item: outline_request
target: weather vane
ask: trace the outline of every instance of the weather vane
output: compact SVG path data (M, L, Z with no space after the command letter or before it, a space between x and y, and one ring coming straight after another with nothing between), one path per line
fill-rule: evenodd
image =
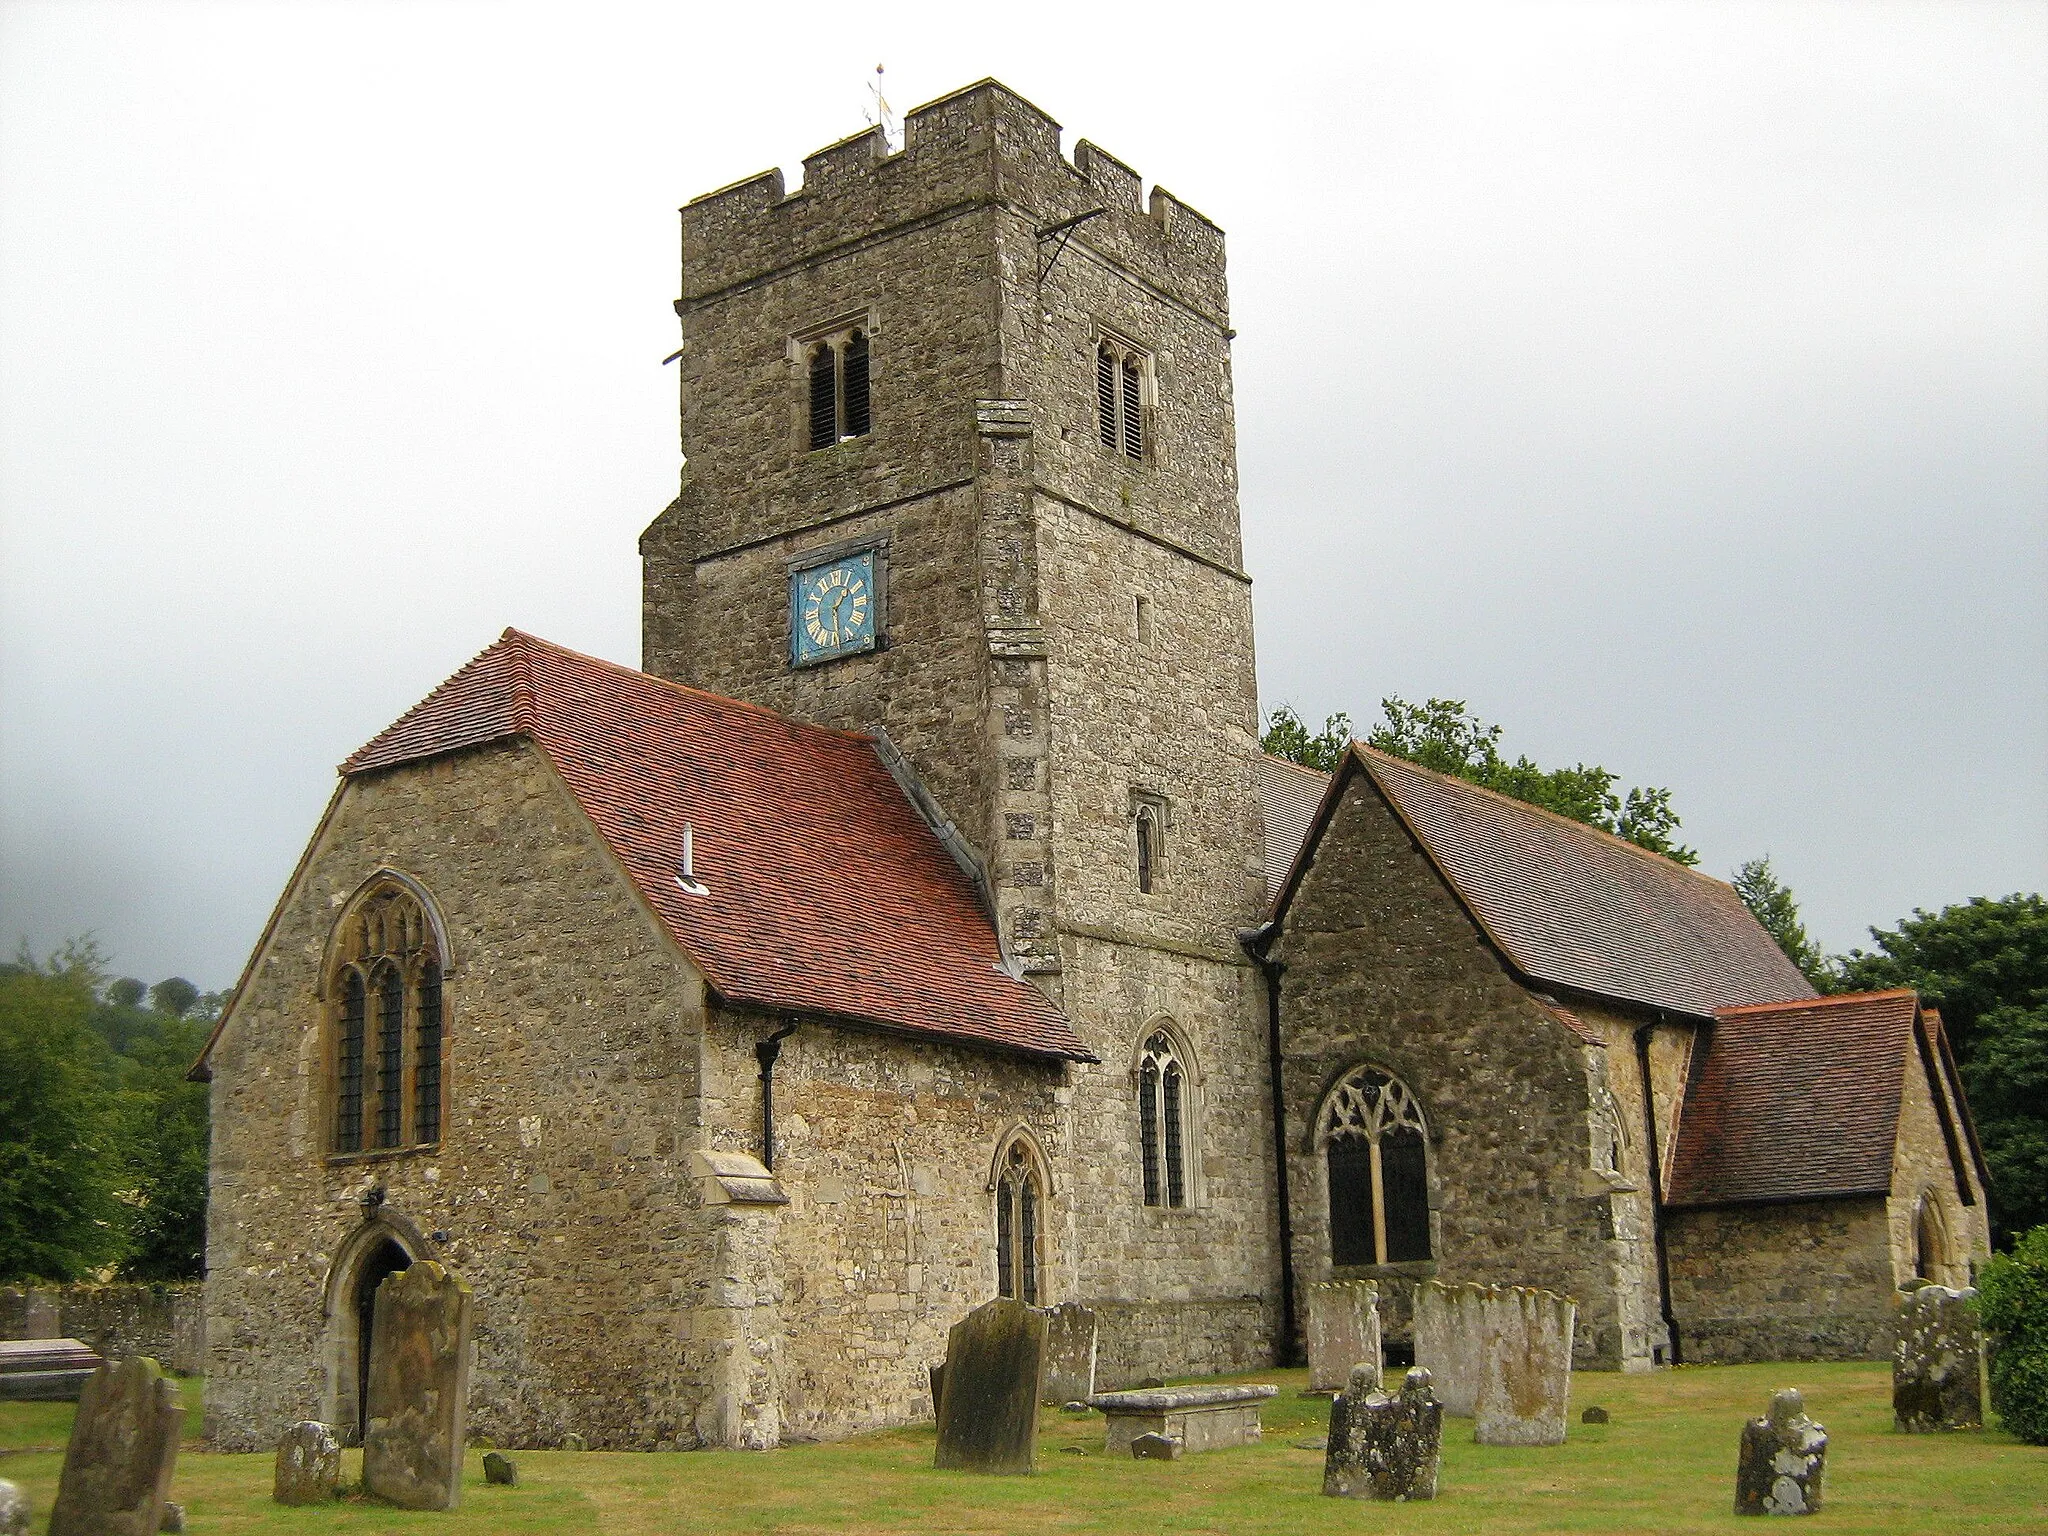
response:
M885 96L883 89L884 66L878 63L868 84L870 102L864 113L864 120L882 129L887 149L893 152L901 147L901 124Z

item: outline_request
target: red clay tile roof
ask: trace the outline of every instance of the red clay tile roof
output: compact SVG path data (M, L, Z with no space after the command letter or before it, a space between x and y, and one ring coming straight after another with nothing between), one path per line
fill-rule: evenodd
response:
M1277 897L1313 825L1332 776L1265 752L1258 758L1256 775L1262 806L1265 843L1265 868L1270 898Z
M1495 944L1523 976L1579 992L1705 1017L1718 1009L1762 1001L1813 997L1813 988L1753 918L1732 887L1600 830L1356 743L1352 758L1379 788Z
M1032 985L1003 971L997 939L971 882L893 779L869 737L805 725L772 712L581 655L512 629L340 766L351 776L517 736L530 738L554 765L651 908L718 995L739 1003L848 1018L921 1034L1055 1058L1096 1060L1059 1009ZM688 896L677 880L685 822L694 828L694 871L710 895Z
M1732 1008L1717 1013L1685 1096L1666 1202L1673 1208L1888 1193L1917 1003L1912 990L1895 990Z

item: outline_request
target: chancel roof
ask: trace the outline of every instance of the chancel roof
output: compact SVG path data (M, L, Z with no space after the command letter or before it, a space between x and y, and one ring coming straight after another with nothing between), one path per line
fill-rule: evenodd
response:
M1919 1012L1915 992L1896 990L1763 1004L1720 1011L1701 1046L1680 1119L1666 1203L1675 1207L1764 1202L1888 1193L1912 1036Z
M501 638L340 766L350 777L514 737L527 737L551 762L651 909L718 995L736 1003L845 1018L907 1032L1056 1058L1095 1060L1061 1011L1032 985L1005 970L996 934L974 885L886 767L872 737L802 724L770 711L581 655L509 628ZM693 874L708 894L690 894L678 882L686 823L693 831Z
M1490 940L1523 977L1547 986L1705 1018L1719 1008L1814 995L1811 985L1755 920L1731 886L1590 826L1354 742L1341 777L1360 772L1374 784ZM1286 783L1270 768L1261 775L1262 785ZM1335 806L1328 803L1313 820L1326 825ZM1288 898L1284 888L1276 897L1276 916Z

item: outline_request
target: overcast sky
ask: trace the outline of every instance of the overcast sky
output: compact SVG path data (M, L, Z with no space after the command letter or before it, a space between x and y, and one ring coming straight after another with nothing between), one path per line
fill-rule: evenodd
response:
M1369 723L1383 695L1460 697L1542 764L1600 761L1632 783L1667 784L1710 873L1767 852L1832 949L1921 907L2048 886L2048 10L2037 4L1200 7L86 3L0 1L0 946L95 931L122 973L231 984L332 789L334 765L510 624L625 663L638 661L638 532L675 492L676 206L704 192L858 130L874 64L902 109L992 73L1229 231L1245 540L1256 592L1262 700Z

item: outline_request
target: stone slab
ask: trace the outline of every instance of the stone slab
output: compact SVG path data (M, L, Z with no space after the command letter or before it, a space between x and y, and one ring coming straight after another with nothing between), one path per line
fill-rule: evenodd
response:
M1408 1371L1398 1396L1380 1390L1380 1374L1361 1364L1332 1403L1329 1434L1327 1438L1323 1493L1328 1496L1400 1502L1435 1498L1440 1468L1443 1411L1431 1392L1429 1372L1419 1367Z
M1744 1424L1740 1443L1735 1504L1736 1515L1812 1515L1821 1509L1828 1438L1824 1428L1806 1416L1801 1392L1790 1389L1775 1392L1767 1415Z
M341 1450L338 1438L327 1424L309 1420L293 1424L281 1437L275 1458L273 1478L273 1501L287 1505L323 1504L335 1499L341 1466Z
M1937 1432L1979 1427L1983 1424L1984 1360L1983 1338L1974 1289L1957 1290L1929 1284L1900 1296L1899 1328L1894 1353L1893 1400L1896 1427L1903 1433Z
M363 1438L363 1478L366 1489L376 1497L405 1508L454 1509L459 1503L470 1366L471 1288L437 1262L424 1259L386 1278L376 1290L372 1326L367 1428Z
M33 1372L17 1372L0 1376L0 1401L77 1401L95 1372L91 1368Z
M153 1536L159 1530L184 1424L184 1410L176 1383L164 1378L155 1360L139 1356L104 1363L89 1381L79 1400L49 1526L49 1536Z
M1034 1470L1038 1406L1042 1398L1048 1328L1046 1312L1001 1297L976 1309L950 1329L939 1408L935 1467L995 1474L1029 1474Z
M1482 1334L1479 1297L1484 1287L1425 1280L1416 1285L1413 1302L1414 1359L1417 1366L1431 1371L1432 1390L1447 1415L1474 1417L1480 1374L1480 1342Z
M1371 1366L1375 1390L1381 1385L1382 1340L1375 1281L1332 1281L1311 1283L1304 1287L1305 1316L1304 1331L1307 1348L1310 1392L1345 1390L1355 1368L1362 1363Z
M1094 1394L1098 1345L1098 1322L1094 1310L1069 1301L1047 1310L1048 1330L1043 1402L1057 1405L1088 1398Z
M1279 1390L1271 1385L1232 1385L1226 1386L1164 1388L1097 1394L1087 1401L1107 1418L1106 1449L1110 1454L1122 1454L1142 1435L1155 1434L1176 1441L1190 1454L1238 1445L1259 1443L1262 1438L1261 1406Z

